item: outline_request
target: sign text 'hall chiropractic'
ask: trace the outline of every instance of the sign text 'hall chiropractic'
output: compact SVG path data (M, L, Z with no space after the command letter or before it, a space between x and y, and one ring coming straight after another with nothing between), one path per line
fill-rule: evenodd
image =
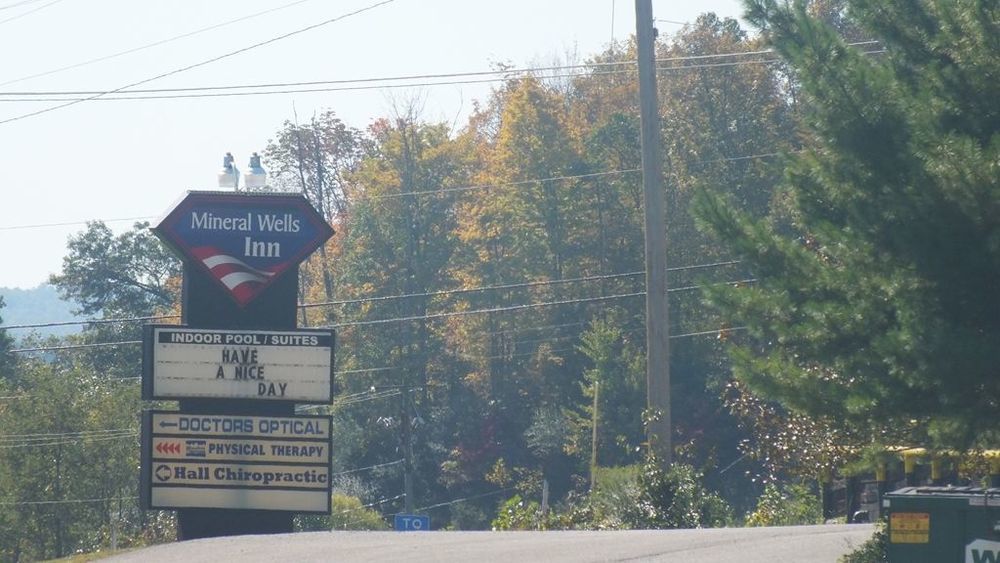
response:
M263 399L303 402L329 403L332 397L332 377L334 334L331 330L305 330L281 331L192 329L165 325L148 325L146 329L144 356L143 398L148 400L190 398Z

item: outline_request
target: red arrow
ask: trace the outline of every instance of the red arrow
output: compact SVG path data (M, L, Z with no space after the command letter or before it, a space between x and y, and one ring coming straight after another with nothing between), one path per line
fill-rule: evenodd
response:
M180 453L180 443L165 443L161 442L156 445L156 451L160 453Z

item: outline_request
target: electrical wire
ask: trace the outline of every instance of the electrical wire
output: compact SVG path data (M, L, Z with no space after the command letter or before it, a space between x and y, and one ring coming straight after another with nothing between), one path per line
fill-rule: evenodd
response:
M114 429L107 429L84 431L74 432L52 433L11 434L0 435L0 442L15 439L29 438L27 439L77 436L98 435L111 433L134 432L138 430L135 428L118 428Z
M298 304L298 308L312 308L316 307L359 303L429 296L521 287L559 284L567 280L544 280L536 282L528 282L521 284L511 284L503 286L491 286L450 290L444 290L437 292L406 294L391 296L376 296L346 300L340 300ZM160 315L156 316L128 317L105 319L92 319L77 321L65 321L9 325L0 325L0 330L8 330L80 325L89 324L106 324L132 322L142 322L173 319L178 319L181 315ZM666 268L668 272L674 272L710 268L737 264L741 261L724 261L718 262ZM577 281L587 281L641 275L642 271L574 278Z
M485 71L472 71L445 73L429 73L367 78L244 84L165 88L133 89L120 88L111 92L125 94L170 94L232 90L244 90L314 86L365 84L383 82L404 82L408 81L504 75L489 81L508 80L513 75L555 71L628 66L634 66L636 61L612 61L610 62L595 62L570 65L555 65L539 67L509 68ZM771 49L763 50L657 58L654 62L663 63L775 54ZM0 97L9 96L63 96L80 95L84 96L105 94L110 91L96 90L30 90L26 91L0 91ZM464 82L445 82L443 83L403 84L395 86L423 86L439 84L453 85ZM693 68L710 68L714 66L685 65L673 67L661 67L661 69ZM848 46L877 45L878 41L848 43ZM758 64L764 62L775 62L778 58L766 61L743 61L736 64ZM622 71L611 71L612 74L636 72L633 69ZM551 76L555 78L563 77L580 76L576 74ZM330 91L328 90L305 90L310 91ZM134 99L123 97L115 99ZM599 71L596 75L605 74ZM478 83L476 80L467 83Z
M422 320L429 320L448 317L516 311L533 308L571 304L604 301L613 299L643 296L646 292L634 292L632 293L557 301L551 302L533 303L503 307L436 313L425 315L349 322L307 327L302 328L341 328L355 326L367 326L399 322ZM141 344L141 340L107 342L56 346L44 346L28 348L11 349L11 353L43 352L81 349L98 347ZM668 293L693 290L703 286L686 286L684 287L667 289ZM720 283L726 284L732 284L753 283L756 279L746 279Z
M32 9L12 17L6 19L0 20L0 25L12 21L22 18L36 12L53 5L64 0L53 0L48 3L38 7ZM14 6L7 6L8 8Z
M42 328L79 325L88 324L100 325L105 324L113 324L125 322L143 322L163 320L180 318L180 315L159 315L155 316L134 317L122 318L98 319L90 319L78 321L63 321L40 323L12 325L0 325L0 330L7 330L33 328Z
M511 77L496 77L483 79L368 85L315 88L299 88L259 91L225 92L206 92L181 94L143 95L131 95L129 91L121 92L119 96L99 95L79 98L65 97L26 97L14 98L2 97L9 94L0 93L0 103L51 102L71 102L51 109L57 109L85 101L169 100L175 99L238 97L269 95L321 93L376 90L482 84L508 81ZM658 66L655 71L662 72L740 66L751 64L771 64L783 62L779 57L771 59L671 66ZM636 74L636 69L610 70L593 73L590 77L609 75ZM583 75L577 73L549 75L544 78L575 78ZM861 52L866 55L886 53L886 49Z
M419 88L441 86L483 84L507 81L510 77L497 77L484 79L426 82L418 82L398 84L364 85L315 88L300 88L260 91L226 92L211 92L176 94L155 94L131 95L127 92L114 91L122 95L96 95L85 97L62 97L0 98L0 102L72 102L51 109L57 109L85 101L167 100L176 99L219 98L271 95L381 90L403 88ZM598 75L633 74L637 71L631 70L611 70L594 74ZM561 75L550 75L546 78L570 78L580 76L579 74L565 74Z
M336 17L321 21L299 29L217 56L173 70L117 88L96 94L85 98L69 101L65 103L22 114L9 118L0 121L0 125L6 124L68 107L83 102L93 100L140 85L206 65L300 34L374 9L393 2L396 0L383 0L357 10Z
M504 183L489 184L450 188L439 190L403 192L399 193L370 196L372 199L393 198L415 195L422 195L507 187L536 183L562 180L586 178L636 172L640 169L628 169L575 175L565 175ZM97 221L106 222L118 222L136 220L156 219L156 215L141 217L110 219L106 220L96 219L55 223L0 226L0 231L9 230L19 230L59 226L67 226L83 224ZM736 157L734 160L754 157Z
M416 195L426 195L507 187L560 180L579 179L610 175L633 173L641 170L636 168L574 175L565 175L504 183L474 185L436 190L414 191L368 196L372 199L382 199L395 198ZM0 226L0 231L11 230L19 230L60 226L80 225L98 221L107 223L137 220L157 219L157 215L141 217L109 219L94 219L54 223ZM783 153L773 152L735 157L726 157L697 161L692 164L707 164L729 162L776 157ZM0 329L6 328L0 325Z
M404 463L405 459L398 459L398 460L390 462L368 466L366 467L342 471L330 474L330 478L363 471L377 469L396 465Z
M0 445L0 449L12 449L30 447L44 447L73 444L78 442L85 441L89 443L111 441L127 438L134 438L138 437L138 433L133 432L128 434L112 435L90 438L83 438L56 440L28 442L17 444L10 444Z
M459 503L495 495L516 489L513 487L508 487L506 488L500 489L490 492L456 499L449 501L421 507L415 510L418 511L424 511Z
M25 229L32 228L59 227L62 226L70 226L83 224L95 221L100 221L106 223L133 221L141 221L145 220L156 219L156 216L147 216L143 217L137 217L101 220L101 219L82 221L74 221L28 225L0 226L0 231Z
M53 351L75 350L115 346L141 344L143 340L130 340L126 341L121 341L81 344L77 344L56 346L43 346L24 348L12 349L8 351L11 353L46 352Z
M38 73L0 82L0 87L40 77L46 76L96 63L105 61L165 44L244 21L301 4L311 0L297 0L290 3L231 20L223 22L182 34L118 52ZM28 1L38 1L36 0L24 0Z
M6 5L0 6L0 11L10 9L27 4L30 4L41 0L21 0Z
M310 308L349 304L368 303L389 300L423 297L434 297L478 292L483 291L491 291L515 289L584 282L606 280L643 275L641 271L623 273L591 276L553 280L548 280L491 286L483 286L471 288L461 288L450 290L443 290L431 292L384 296L377 296L353 299L311 303L299 305L300 308Z
M38 505L90 503L96 503L114 501L123 501L138 500L138 496L131 496L129 497L108 497L85 499L48 500L46 501L26 501L0 502L0 506Z
M422 320L431 320L441 318L516 311L533 308L602 301L625 298L644 296L646 292L637 292L633 293L622 294L548 302L482 309L436 313L425 315L349 322L318 326L313 328L340 328L352 326L368 326L399 322Z
M452 78L505 75L502 79L506 80L511 75L560 70L572 70L635 65L634 61L626 62L603 62L541 67L507 68L498 70L416 74L385 77L373 77L353 79L346 79L247 84L143 89L131 89L120 93L137 94L202 92L225 90L245 90L271 88L286 88L293 87L362 84L378 82L395 82ZM89 95L101 93L101 90L27 90L25 91L0 91L0 96L54 96Z

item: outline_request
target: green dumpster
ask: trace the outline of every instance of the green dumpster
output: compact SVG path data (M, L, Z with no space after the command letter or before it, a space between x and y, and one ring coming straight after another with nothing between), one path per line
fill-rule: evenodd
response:
M969 487L907 487L884 495L883 505L888 514L889 558L890 563L1000 563L1000 489L988 489Z

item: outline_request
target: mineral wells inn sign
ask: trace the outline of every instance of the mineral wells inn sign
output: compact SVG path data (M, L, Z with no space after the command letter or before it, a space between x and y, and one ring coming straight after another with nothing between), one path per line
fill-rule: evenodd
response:
M302 195L296 194L260 194L209 192L189 192L152 231L191 264L199 268L220 285L242 307L257 297L285 271L296 266L334 234L333 230Z

